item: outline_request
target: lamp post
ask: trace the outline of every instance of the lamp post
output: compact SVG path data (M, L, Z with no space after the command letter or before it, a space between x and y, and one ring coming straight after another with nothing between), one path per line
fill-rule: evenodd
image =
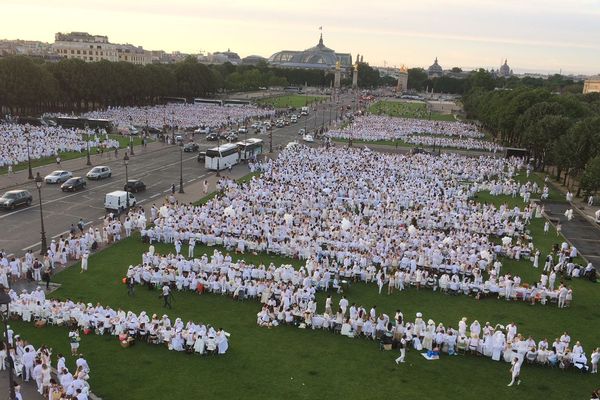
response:
M9 400L15 400L16 396L15 393L15 389L14 374L13 370L14 366L14 361L10 353L10 344L8 336L8 320L10 315L9 310L9 305L11 301L10 296L6 293L6 289L0 285L0 301L1 311L4 328L5 346L7 357L8 370L9 380Z
M40 255L46 255L47 251L47 245L46 234L44 226L42 203L41 189L43 182L43 178L41 177L39 172L37 172L35 179L36 186L38 191L39 205L40 214L41 228L41 246Z
M30 154L30 132L28 128L25 129L25 130L27 146L28 166L28 170L29 176L28 174L28 179L33 180L34 178L32 171L31 161Z
M134 142L133 137L130 133L129 140L130 138L130 153L131 155L135 155L134 152Z
M172 132L172 144L175 144L175 132L174 117L175 113L176 112L172 111L172 118L171 122Z
M217 171L216 176L218 177L222 176L220 174L220 160L221 156L220 145L220 132L217 136L217 154L218 152L217 159Z
M86 142L86 156L87 160L86 161L86 165L90 166L92 165L90 157L89 141L89 137L88 124L85 124L84 127L85 130L84 133L86 136L87 137Z
M180 178L179 189L179 193L182 194L184 193L183 182L183 146L181 146L180 151Z
M129 157L126 151L124 158L123 157L123 161L125 168L125 170L126 186L128 182L128 169ZM128 211L130 206L129 201L129 192L130 191L126 190L126 206Z

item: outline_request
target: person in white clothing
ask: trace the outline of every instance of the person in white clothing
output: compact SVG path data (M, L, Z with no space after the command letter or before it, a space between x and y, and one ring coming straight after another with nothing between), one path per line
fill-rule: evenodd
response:
M519 357L515 357L512 362L512 365L510 369L511 375L511 382L506 386L511 386L516 382L518 386L521 382L520 377L520 371L522 363L522 361L519 361Z
M89 252L86 250L83 254L81 260L81 273L82 273L88 270L88 266Z

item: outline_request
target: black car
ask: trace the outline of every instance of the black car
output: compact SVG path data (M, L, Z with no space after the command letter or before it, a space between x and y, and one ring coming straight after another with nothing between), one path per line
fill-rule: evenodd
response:
M128 181L124 187L124 191L135 193L139 192L144 191L146 190L146 186L141 180L133 179L132 180L128 180Z
M61 186L61 190L64 192L69 191L73 191L73 192L78 190L83 189L86 187L86 181L81 177L73 177L65 181Z
M217 133L211 133L207 135L206 139L209 141L217 141L219 137Z
M204 151L202 151L198 153L197 160L199 162L204 162L206 157L206 152Z
M183 151L186 152L195 152L199 150L199 146L197 143L193 142L189 143L188 143L183 146Z
M0 208L7 209L13 209L18 206L23 205L29 206L32 202L32 195L26 190L12 190L3 194L0 198Z

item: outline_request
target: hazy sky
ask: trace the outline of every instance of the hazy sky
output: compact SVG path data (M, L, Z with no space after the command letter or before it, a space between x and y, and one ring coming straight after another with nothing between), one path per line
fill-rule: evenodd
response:
M325 45L339 52L361 53L371 65L400 65L428 67L436 56L443 67L498 67L505 57L516 72L531 71L575 73L600 73L600 0L374 0L368 1L342 0L211 0L0 0L0 10L3 17L0 26L0 38L40 40L54 42L54 32L86 31L90 33L108 35L111 42L141 45L147 49L179 50L185 52L232 50L244 57L254 53L267 57L281 49L297 50L312 47L318 40L319 26L323 26Z

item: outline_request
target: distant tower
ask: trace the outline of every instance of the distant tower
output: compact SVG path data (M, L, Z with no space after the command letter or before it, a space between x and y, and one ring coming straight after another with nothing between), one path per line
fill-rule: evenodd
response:
M401 93L407 91L408 89L408 71L407 69L403 64L400 69L396 91L397 93Z
M354 66L353 71L352 87L353 89L357 89L358 85L358 70L359 66L358 61L357 61Z
M336 63L335 73L334 78L334 88L337 90L339 90L341 85L341 70L340 63L339 59Z

